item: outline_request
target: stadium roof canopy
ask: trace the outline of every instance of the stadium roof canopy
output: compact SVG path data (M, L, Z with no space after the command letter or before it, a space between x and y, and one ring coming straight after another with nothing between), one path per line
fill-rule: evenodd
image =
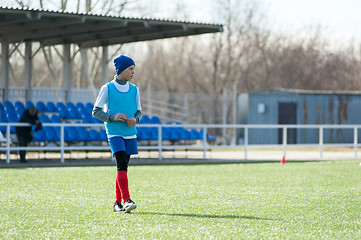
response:
M77 44L82 48L101 46L134 42L185 36L195 35L207 33L213 33L222 31L222 25L218 24L210 24L169 20L163 20L147 18L134 18L83 13L76 13L23 8L21 9L0 7L0 40L10 43L21 42L39 42L44 46L63 44Z
M108 55L108 46L110 45L152 40L220 32L224 29L221 24L212 24L170 20L166 20L147 18L135 18L106 15L101 15L85 13L75 13L59 11L51 11L39 9L0 7L0 27L1 57L2 62L1 71L1 87L5 90L1 100L8 100L9 96L9 74L10 64L9 59L12 53L9 50L9 44L16 44L25 43L24 64L24 80L26 88L26 100L31 100L32 76L32 60L37 51L33 54L32 47L32 43L36 42L40 43L40 47L58 45L63 45L63 85L66 92L70 93L72 77L71 74L72 57L70 54L70 45L74 44L78 45L81 51L83 64L87 69L85 58L84 49L94 47L103 46L102 67L102 79L108 79L107 63L109 62ZM67 95L66 99L70 99Z

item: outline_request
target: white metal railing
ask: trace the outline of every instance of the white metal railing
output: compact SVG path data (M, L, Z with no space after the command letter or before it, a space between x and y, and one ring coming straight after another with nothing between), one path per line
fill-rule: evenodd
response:
M361 128L361 125L280 125L276 124L270 125L248 124L176 124L172 125L168 124L138 124L137 127L150 127L158 129L158 134L157 145L151 146L139 146L139 150L157 150L158 152L159 160L162 160L162 150L192 149L203 150L203 159L206 159L206 153L208 149L225 148L244 148L244 159L247 160L248 149L252 147L283 147L283 153L286 157L288 146L297 147L319 147L320 151L320 157L323 158L323 151L324 147L332 146L335 147L354 147L354 156L357 157L358 146L361 146L358 142L358 129ZM61 156L60 159L61 164L65 162L64 155L65 151L72 151L70 150L81 151L87 150L90 151L99 151L110 150L109 146L65 146L64 133L64 128L73 126L95 128L104 128L103 124L64 123L43 123L44 127L49 126L60 127L60 142L59 146L41 146L19 147L11 146L11 141L10 126L30 126L26 123L0 123L0 126L6 126L6 147L0 147L0 151L6 151L6 163L10 164L10 155L11 151L27 150L36 151L59 151ZM162 137L162 128L180 128L178 127L189 128L203 129L202 144L200 145L164 145ZM217 128L244 129L244 143L240 145L235 144L227 145L209 145L207 139L207 135L208 129L214 129ZM250 129L282 129L283 133L282 144L267 144L257 145L248 143ZM319 140L317 144L287 144L287 129L318 129L319 135ZM336 143L328 144L324 143L324 129L353 129L353 143Z

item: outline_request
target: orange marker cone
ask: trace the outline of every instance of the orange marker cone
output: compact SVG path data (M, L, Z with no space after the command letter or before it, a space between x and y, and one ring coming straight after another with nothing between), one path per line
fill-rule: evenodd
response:
M283 164L287 163L286 162L285 157L284 155L280 163Z

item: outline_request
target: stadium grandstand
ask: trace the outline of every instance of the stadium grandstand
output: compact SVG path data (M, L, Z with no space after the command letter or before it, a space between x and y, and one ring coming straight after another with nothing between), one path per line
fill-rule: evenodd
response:
M222 25L181 21L144 18L135 18L85 13L76 13L60 11L51 11L40 9L16 8L0 7L1 76L0 93L1 101L0 106L1 132L5 139L1 148L2 152L6 152L6 159L9 164L10 153L15 152L21 148L12 147L16 140L14 136L16 124L25 108L35 105L40 113L40 119L44 124L44 128L35 133L33 141L35 145L43 147L53 143L58 146L64 151L64 143L73 146L85 146L91 143L101 145L106 141L106 135L98 120L92 117L91 112L93 107L94 93L98 89L78 89L72 88L72 66L74 58L71 54L71 46L76 45L81 56L83 66L88 69L83 50L94 47L101 47L103 52L102 57L102 79L109 79L107 64L109 60L108 47L112 45L159 39L178 37L219 32L223 29ZM174 105L165 107L174 109L164 115L162 120L157 116L156 99L153 100L149 90L147 96L144 100L145 115L139 126L150 124L168 124L172 131L166 127L162 127L161 135L163 139L171 142L197 140L202 139L203 135L202 129L186 128L173 126L178 124L177 119L189 120L189 108L183 108L183 115L176 117L179 106ZM32 86L33 64L33 58L45 46L61 45L63 50L62 55L62 88L36 88ZM10 86L10 59L16 50L24 58L23 71L25 87ZM138 127L138 139L148 144L158 139L159 133L158 129L153 127ZM38 48L34 50L33 43L38 43ZM210 141L215 139L207 134ZM166 116L170 117L170 121L166 121ZM42 149L36 147L32 150ZM25 49L22 54L20 49ZM64 126L59 124L69 124Z

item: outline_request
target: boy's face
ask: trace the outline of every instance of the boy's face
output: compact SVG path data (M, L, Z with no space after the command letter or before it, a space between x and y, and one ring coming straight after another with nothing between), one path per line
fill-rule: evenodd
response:
M131 80L133 77L135 73L135 66L133 65L129 67L122 72L118 75L118 78L123 79L128 81L132 81Z

